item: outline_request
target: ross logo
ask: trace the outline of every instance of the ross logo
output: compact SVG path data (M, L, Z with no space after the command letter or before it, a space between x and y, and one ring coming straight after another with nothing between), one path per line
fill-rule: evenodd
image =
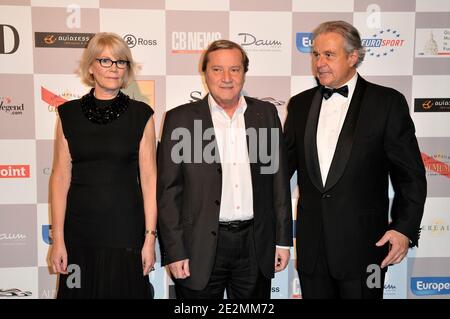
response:
M411 289L412 293L418 296L445 295L450 294L450 277L411 277Z
M450 98L416 98L414 101L414 111L417 112L450 112Z
M312 39L313 35L312 33L298 32L296 34L296 44L297 50L303 53L312 53L313 41Z
M92 33L69 33L47 32L35 32L35 47L48 48L85 48L90 39L96 34Z
M422 152L421 154L423 162L427 172L427 176L434 176L439 175L444 176L450 178L450 156L443 154L437 154L429 155Z
M53 241L52 238L52 234L51 229L52 231L52 225L42 225L42 238L46 244L51 245L52 245Z
M0 97L0 111L4 111L6 113L10 115L22 115L24 111L24 103L20 104L14 104L13 101L12 97L8 96L4 97Z
M12 54L16 52L18 48L20 43L20 39L19 34L16 28L11 25L1 24L0 25L0 54ZM12 38L6 35L11 32L12 34Z
M136 46L136 45L143 46L156 46L158 41L153 39L151 40L144 39L141 37L136 38L133 34L128 34L123 37L123 38L125 42L126 42L129 48L132 48Z
M220 32L193 32L177 31L173 31L172 34L171 44L172 48L171 52L174 54L195 54L202 53L208 46L212 42L221 38L222 37Z
M402 39L400 34L398 31L391 28L382 29L377 32L373 34L371 38L366 38L362 39L362 45L366 48L367 56L372 57L378 58L382 57L387 56L396 52L396 49L401 47L405 45L406 40Z
M0 178L30 178L30 165L0 165Z

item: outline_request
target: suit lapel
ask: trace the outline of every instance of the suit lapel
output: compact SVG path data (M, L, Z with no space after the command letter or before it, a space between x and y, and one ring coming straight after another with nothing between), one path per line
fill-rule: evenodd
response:
M204 155L205 148L212 143L214 147L215 153L217 159L213 162L215 169L220 169L221 164L220 158L220 154L218 150L216 138L211 114L208 101L208 95L206 95L200 102L195 105L195 110L196 116L195 120L201 120L202 125L201 138L201 150L197 150L193 144L193 151L201 151L202 163L208 164L203 157ZM205 135L204 134L206 130L213 130L212 136L205 136L211 139L210 140L204 139ZM209 153L209 149L205 150Z
M361 106L361 102L363 97L366 85L366 81L358 75L358 79L356 85L348 111L340 134L327 178L324 191L328 191L330 189L336 184L343 174L350 156L351 151L354 139L355 130Z
M258 128L260 127L259 120L260 114L257 109L257 105L251 100L246 98L247 108L244 114L244 117L246 130L250 128L256 130L256 145L250 145L249 134L246 134L247 148L249 156L251 175L254 198L256 198L255 195L258 188L258 177L259 159L258 155L259 149L259 139ZM256 158L252 158L252 156L256 155Z
M318 88L313 98L309 112L305 130L304 142L305 148L305 157L307 169L309 175L312 182L318 190L323 190L323 185L320 172L320 168L318 158L317 146L316 139L317 128L320 111L322 102L322 97L321 93Z

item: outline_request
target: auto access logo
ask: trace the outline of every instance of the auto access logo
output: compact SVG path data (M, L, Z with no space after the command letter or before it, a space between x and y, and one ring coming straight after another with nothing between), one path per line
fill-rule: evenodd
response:
M69 33L47 32L35 32L35 47L48 48L85 48L90 39L96 34L94 33Z
M450 295L450 277L411 277L411 290L414 295L419 296L446 295Z
M406 40L402 39L400 34L397 30L390 28L385 29L381 29L377 32L373 34L371 38L362 38L362 44L366 49L366 56L378 58L387 56L394 53L399 48L405 46Z
M414 101L414 111L417 112L450 112L450 98L416 98Z
M3 178L30 178L30 165L0 165L0 179Z

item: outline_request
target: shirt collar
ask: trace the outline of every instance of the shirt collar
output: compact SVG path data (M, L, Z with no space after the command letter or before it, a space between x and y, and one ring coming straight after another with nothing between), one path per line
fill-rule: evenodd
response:
M218 104L215 100L211 94L208 94L208 102L211 113L219 112L229 118L224 109L220 106ZM233 118L238 114L242 113L242 114L246 111L247 107L247 104L245 99L242 93L241 92L238 104L238 106L233 116Z

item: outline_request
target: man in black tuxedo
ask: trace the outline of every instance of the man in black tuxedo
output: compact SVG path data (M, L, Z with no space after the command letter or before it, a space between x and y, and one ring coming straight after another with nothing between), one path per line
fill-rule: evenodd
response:
M382 298L385 270L388 265L398 263L406 256L409 246L417 246L426 193L425 172L407 103L403 95L396 90L367 82L355 70L365 57L359 32L351 25L342 21L324 22L315 29L312 58L313 71L320 85L292 97L288 106L288 114L285 126L285 140L287 144L290 176L296 171L300 196L297 209L296 245L297 251L297 264L303 298ZM388 176L391 180L395 193L392 205L391 220L389 224Z
M168 266L175 282L177 298L186 299L222 299L226 290L229 299L254 298L270 298L271 280L275 271L281 271L287 266L290 257L289 248L292 244L292 214L286 151L280 124L276 109L272 104L241 95L249 61L245 51L236 43L225 40L219 40L212 43L204 54L202 68L209 93L203 100L183 105L167 112L158 153L158 218L163 264Z

